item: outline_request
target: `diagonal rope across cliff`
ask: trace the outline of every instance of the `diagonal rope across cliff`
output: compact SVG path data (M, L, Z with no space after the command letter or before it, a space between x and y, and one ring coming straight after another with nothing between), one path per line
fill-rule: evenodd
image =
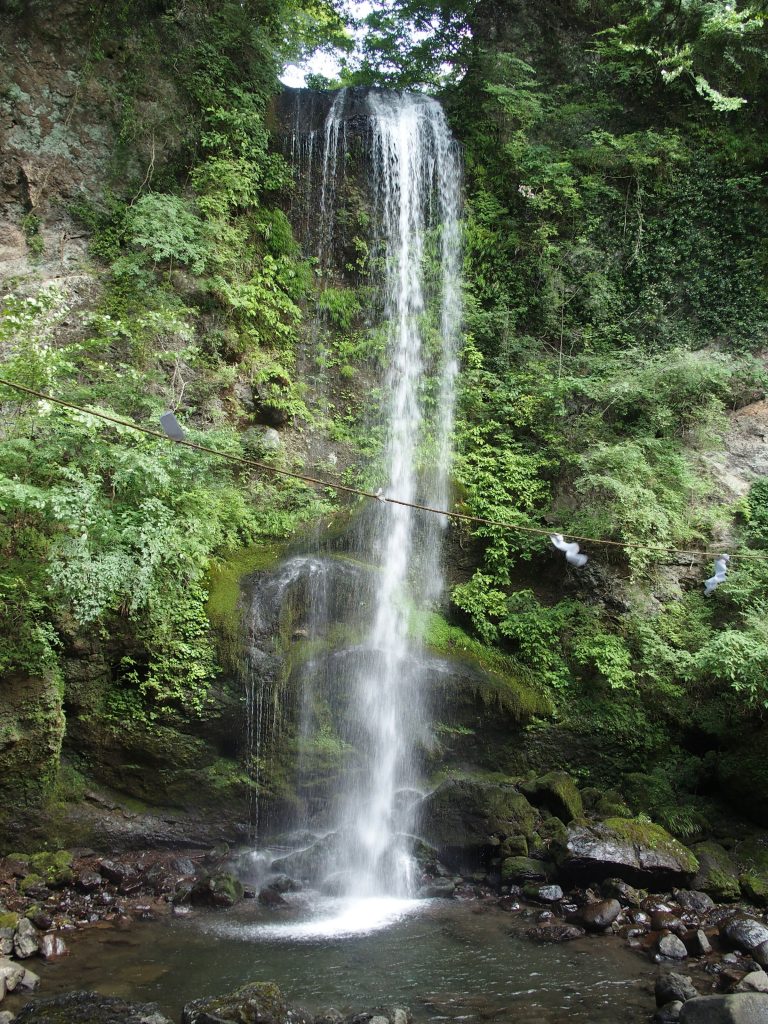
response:
M259 469L267 473L297 480L316 486L344 492L368 499L438 515L457 521L489 526L550 538L552 529L531 527L438 508L416 502L411 502L347 485L335 480L330 480L279 468L258 460L221 451L189 440L170 439L167 434L103 412L87 408L0 377L0 385L35 398L121 426L142 434L208 454L240 465ZM686 557L711 559L721 556L721 549L703 550L674 548L669 546L596 538L567 533L562 536L584 543L617 548L653 551L669 555L681 555ZM757 552L740 551L730 557L768 562L768 557Z

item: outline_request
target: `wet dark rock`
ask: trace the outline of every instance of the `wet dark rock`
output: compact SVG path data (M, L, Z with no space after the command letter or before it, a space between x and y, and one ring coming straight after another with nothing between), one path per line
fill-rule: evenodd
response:
M545 882L550 876L553 867L546 862L526 857L510 857L502 860L501 871L501 878L502 884L507 885L511 883L524 883Z
M639 907L642 901L647 895L643 890L639 890L623 880L619 878L609 878L602 882L600 888L601 894L606 898L610 898L617 899L624 907Z
M569 825L567 843L556 850L556 861L563 876L577 883L591 883L613 877L657 891L667 890L673 885L685 884L698 870L698 862L690 851L658 825L632 820L614 818L595 824L580 822Z
M278 872L307 881L316 881L325 877L330 867L339 860L339 856L345 847L346 841L344 833L331 833L311 843L307 848L293 851L274 861L272 867Z
M108 859L105 859L99 862L98 869L101 876L114 884L119 885L123 884L129 879L135 878L137 873L134 868L126 864Z
M621 906L617 899L610 899L595 903L587 904L581 910L579 917L582 924L587 930L595 932L604 931L615 921L621 912Z
M198 905L204 905L223 908L231 907L243 897L243 886L234 876L228 873L223 872L203 879L193 886L190 896L191 902Z
M567 773L554 771L534 780L522 783L519 789L535 807L544 807L563 823L567 825L570 821L581 816L583 812L582 798L572 778Z
M684 1002L699 995L690 976L682 975L675 972L661 973L656 979L654 991L657 1006L663 1006L669 1002L676 1001Z
M449 898L453 897L456 891L456 885L452 878L436 878L422 885L418 891L419 898Z
M763 941L752 949L751 954L756 963L763 967L768 967L768 941Z
M721 923L719 930L719 935L731 945L752 955L757 962L764 966L762 955L764 947L768 947L768 926L753 918L740 915L735 915Z
M103 878L101 874L92 870L83 870L78 875L75 883L78 890L84 893L90 893L96 891L103 883Z
M676 901L684 911L701 916L705 916L715 909L715 904L712 898L706 893L697 890L675 889L673 893Z
M681 937L690 955L695 957L707 955L712 951L712 947L706 934L702 929L696 929L687 932Z
M131 1003L119 998L104 996L95 992L75 992L63 995L37 1000L24 1006L17 1015L14 1024L171 1024L167 1017L161 1014L156 1004Z
M525 934L530 940L538 943L553 944L569 941L583 937L585 933L585 929L569 924L548 924L526 930Z
M659 954L668 959L681 960L687 958L688 953L685 945L679 937L673 934L660 936L657 946Z
M719 844L712 842L704 842L693 847L693 851L699 862L699 869L692 883L693 888L707 893L720 902L731 902L739 899L740 895L739 870L734 858Z
M288 1019L288 1009L280 989L272 983L249 983L226 996L207 997L193 1001L185 1005L182 1016L182 1024L218 1024L218 1022L237 1022L237 1024L285 1024Z
M170 861L169 866L170 871L179 876L186 877L194 876L196 872L194 863L189 857L176 857Z
M684 1004L680 1014L680 1024L765 1024L768 1019L768 996L756 993L741 993L730 995L720 995L699 997L688 1001Z
M426 841L435 847L441 860L451 867L470 870L484 865L504 841L513 836L531 837L537 813L525 797L512 786L469 780L447 780L422 801L419 814L420 832Z
M272 908L285 907L289 905L282 895L270 886L268 886L260 890L258 897L258 902L264 906Z
M671 1001L657 1010L652 1019L652 1024L677 1024L680 1018L680 1012L683 1006L682 1001Z
M269 887L280 893L300 891L302 887L297 881L285 874L281 874L270 880Z
M657 931L668 930L680 934L684 933L686 929L682 921L677 915L670 911L656 911L651 914L651 929Z

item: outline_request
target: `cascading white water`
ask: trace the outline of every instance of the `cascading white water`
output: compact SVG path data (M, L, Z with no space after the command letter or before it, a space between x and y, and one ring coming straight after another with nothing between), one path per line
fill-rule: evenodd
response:
M427 611L442 595L441 548L447 519L382 501L362 508L343 550L292 558L270 582L257 586L253 600L277 609L270 587L299 588L306 608L301 633L312 653L296 669L299 729L297 786L308 808L299 828L321 830L324 836L312 847L276 861L276 869L314 878L327 892L365 901L364 920L375 912L388 921L392 899L413 895L416 886L411 851L421 758L430 734L425 690L431 663L423 654L420 632ZM460 322L460 159L440 104L424 95L357 89L339 91L331 101L321 93L296 95L289 151L294 158L306 205L293 218L309 228L323 287L347 286L350 209L338 216L348 198L364 196L371 258L366 287L380 296L366 313L367 328L386 332L386 352L365 366L371 432L385 437L380 467L380 485L386 497L447 508ZM331 735L340 746L344 761L333 788L320 797L313 769ZM312 336L316 362L307 361L307 373L318 377L317 393L326 401L334 381L321 380L328 326L319 321ZM254 634L269 644L270 624L261 624ZM324 124L317 120L317 103L326 102ZM355 181L344 180L351 166ZM341 645L328 641L340 633ZM305 183L315 171L318 181Z
M448 475L460 313L459 284L459 160L441 106L430 98L405 94L371 92L368 97L376 212L384 259L385 318L388 325L388 367L385 380L386 494L406 502L429 500L445 507L448 495ZM432 517L419 525L416 551L417 524L413 509L386 503L375 518L372 546L380 565L374 596L373 615L355 681L358 734L365 761L357 779L351 780L343 811L347 833L352 837L347 854L347 890L356 895L407 895L412 888L411 861L404 839L411 827L408 804L398 800L398 794L414 785L414 748L424 730L421 691L418 627L410 612L439 594L441 589L439 548L442 522ZM427 232L440 231L440 352L428 353L425 337L426 286L424 282ZM436 416L426 415L427 366L438 378ZM421 472L420 457L434 460L432 472Z

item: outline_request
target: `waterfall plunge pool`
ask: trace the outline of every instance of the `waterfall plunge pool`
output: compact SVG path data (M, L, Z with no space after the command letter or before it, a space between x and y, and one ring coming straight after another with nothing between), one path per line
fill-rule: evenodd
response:
M504 912L488 900L361 901L356 905L302 892L289 909L268 910L249 900L228 911L200 912L191 917L136 924L128 931L98 928L71 935L69 958L42 968L41 997L75 989L95 989L105 994L155 1002L176 1021L185 1002L206 995L225 993L251 981L275 981L290 1004L316 1012L331 1005L344 1013L392 1004L410 1006L416 1021L513 1021L517 1024L645 1024L653 1010L653 965L612 936L590 936L560 945L538 946L525 939L524 932L536 920Z

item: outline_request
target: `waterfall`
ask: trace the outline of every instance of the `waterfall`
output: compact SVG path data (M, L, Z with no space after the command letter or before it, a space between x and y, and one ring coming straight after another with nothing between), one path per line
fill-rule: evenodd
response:
M316 172L319 179L303 193L315 199L315 223L310 235L322 280L329 284L334 274L333 247L342 234L336 216L353 137L360 143L370 218L369 240L379 301L369 315L387 336L385 354L370 372L376 378L369 403L371 428L385 437L379 472L382 492L395 499L447 508L455 384L460 333L460 159L440 103L424 95L357 89L334 93L321 126L316 115L306 130L296 117L287 152L300 155L299 175ZM411 850L415 793L420 783L420 755L430 736L425 691L429 662L421 650L424 613L442 595L441 546L447 519L383 501L365 507L357 517L351 554L357 567L324 588L322 601L307 611L307 635L318 639L330 632L332 615L343 605L344 624L355 633L355 641L325 658L311 658L300 669L301 717L307 745L314 727L312 705L322 693L337 703L337 729L348 755L335 793L329 797L327 826L337 838L324 846L326 857L322 871L337 893L357 897L412 895L414 886ZM332 558L306 557L314 575L339 573ZM299 223L311 223L312 217L302 210Z

